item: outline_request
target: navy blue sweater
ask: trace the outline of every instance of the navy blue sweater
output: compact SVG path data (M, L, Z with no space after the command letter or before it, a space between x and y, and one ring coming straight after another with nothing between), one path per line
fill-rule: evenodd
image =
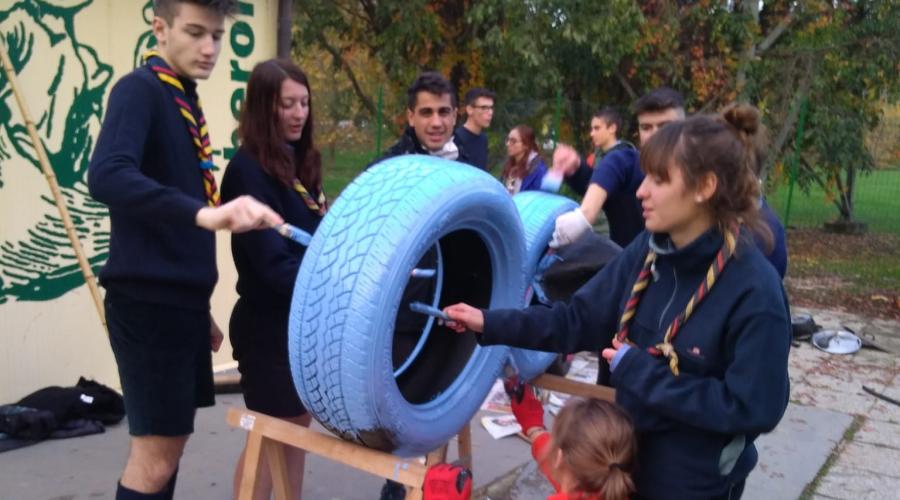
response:
M779 219L763 198L759 211L761 219L768 225L773 237L771 251L769 251L761 238L756 239L757 246L766 254L766 257L776 270L782 279L786 273L788 257L787 252L785 230Z
M644 174L640 169L638 150L628 142L619 142L616 146L605 152L593 168L583 161L576 172L564 181L583 197L591 183L597 184L607 192L607 197L602 208L609 225L610 239L624 248L645 228L640 202L636 196L636 192L644 178Z
M100 273L100 282L107 288L140 300L198 309L209 309L209 299L217 279L214 233L196 226L195 216L206 202L197 152L190 138L187 126L167 88L147 67L140 67L119 80L111 91L106 114L88 170L88 184L91 196L109 207L111 223L109 258ZM196 103L196 84L192 80L181 79L192 105Z
M454 133L454 143L461 149L465 151L468 158L468 163L481 169L486 171L490 171L487 165L488 159L488 140L487 135L483 132L477 135L468 130L465 126L459 126Z
M629 337L638 346L627 351L611 375L617 400L633 418L639 442L638 472L635 477L639 494L649 498L708 498L724 493L729 485L746 478L758 458L753 442L760 433L771 431L781 419L788 401L789 385L787 363L791 334L787 300L776 272L751 241L741 238L737 254L727 265L714 287L684 324L673 343L679 359L680 376L672 375L666 359L652 356L645 349L660 342L671 320L682 311L704 276L723 240L720 232L711 230L684 248L659 255L655 267L656 278L645 291L629 330ZM598 350L610 346L624 305L648 250L650 235L645 232L587 283L567 303L557 302L552 307L532 306L523 311L509 310L486 311L481 344L502 344L561 353ZM653 238L665 245L668 240L657 235Z
M231 249L238 275L237 290L242 299L258 305L281 309L289 309L296 278L306 247L283 237L273 230L261 230L231 235ZM274 210L287 222L312 234L315 232L322 217L309 209L297 192L264 172L258 161L242 146L231 160L224 174L222 185L222 195L224 203L243 195L250 195ZM314 199L318 196L318 191L306 185Z

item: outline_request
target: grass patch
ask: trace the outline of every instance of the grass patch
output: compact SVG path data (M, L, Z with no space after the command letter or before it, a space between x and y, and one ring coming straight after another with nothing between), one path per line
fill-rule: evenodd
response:
M323 151L323 181L324 189L330 200L335 200L340 193L358 174L362 172L365 168L373 159L374 154L372 150L366 150L362 151L336 151L333 158L328 151Z
M878 257L860 256L860 258L818 258L798 253L791 256L790 266L791 276L802 277L823 277L832 276L838 278L850 287L846 292L863 293L875 293L882 291L900 293L900 259L893 259Z
M873 232L888 232L900 235L900 169L891 169L872 172L858 177L855 198L855 216L858 221L865 222ZM838 215L837 207L827 199L825 192L819 186L813 186L807 194L795 186L791 203L790 220L786 221L786 225L808 227L821 227L823 223L836 219ZM784 221L788 191L788 185L780 185L767 196L769 204Z
M815 478L804 489L798 500L809 500L813 497L821 482L833 466L846 444L852 441L867 419L859 415L855 415L852 422L845 431L841 441L837 443L825 463L820 469Z

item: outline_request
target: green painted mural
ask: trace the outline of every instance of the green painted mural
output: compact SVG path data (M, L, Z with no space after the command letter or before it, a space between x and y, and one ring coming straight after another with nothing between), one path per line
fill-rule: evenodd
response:
M109 242L108 215L106 208L89 197L86 176L94 141L101 126L105 99L115 79L140 64L142 54L157 44L151 30L153 12L151 0L0 0L0 38L10 57L16 77L49 158L85 253L96 274L107 258ZM60 297L83 284L83 278L14 95L4 72L0 72L0 304L12 301L49 301ZM259 0L255 2L239 1L237 17L230 23L220 59L218 82L207 87L207 116L212 129L214 154L221 168L237 148L236 123L250 69L259 58L274 54L274 32L258 37L251 23L261 20L273 22L275 2Z
M21 87L26 81L30 97L38 91L39 99L29 98L29 110L55 172L78 233L92 266L98 267L106 258L109 234L105 224L106 210L87 195L86 173L93 141L100 126L104 96L113 76L112 67L102 61L94 49L79 42L75 29L75 17L95 0L22 0L0 9L0 33ZM0 304L10 299L27 300L51 300L84 283L47 185L33 182L35 174L42 177L34 148L6 77L0 74L0 198L39 199L40 210L24 210L14 216L16 231L4 230L4 239L0 244Z

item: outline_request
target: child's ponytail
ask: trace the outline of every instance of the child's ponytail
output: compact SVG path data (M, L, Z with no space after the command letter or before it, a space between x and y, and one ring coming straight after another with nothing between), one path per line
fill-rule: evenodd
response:
M554 457L559 449L562 453L564 471L557 472L567 474L574 480L577 491L584 493L602 493L604 500L627 500L636 491L632 477L637 448L633 427L629 417L620 407L610 402L593 399L571 401L561 410L554 423L552 435L553 439L549 455Z
M628 500L635 491L634 483L630 473L623 469L621 465L617 463L609 464L607 476L600 490L604 500Z

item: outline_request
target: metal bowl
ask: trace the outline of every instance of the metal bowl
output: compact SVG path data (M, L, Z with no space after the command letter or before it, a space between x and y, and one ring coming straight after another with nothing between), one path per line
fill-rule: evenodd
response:
M851 354L857 352L862 346L862 341L857 335L845 330L823 330L817 332L812 335L811 340L812 344L817 348L823 351L835 354Z

